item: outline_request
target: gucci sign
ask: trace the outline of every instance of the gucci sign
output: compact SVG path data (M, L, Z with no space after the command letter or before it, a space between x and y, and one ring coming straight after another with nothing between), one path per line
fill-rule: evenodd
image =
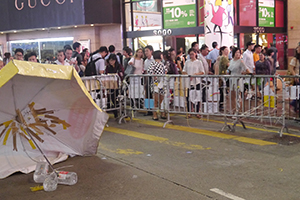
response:
M49 6L50 5L52 1L55 1L56 3L61 5L65 3L67 0L27 0L27 4L29 8L33 8L32 9L36 7L37 5L37 1L41 1L39 2L45 7ZM25 5L24 1L26 1L26 0L15 0L15 6L17 10L21 11L25 6ZM73 3L73 0L70 0L70 3Z

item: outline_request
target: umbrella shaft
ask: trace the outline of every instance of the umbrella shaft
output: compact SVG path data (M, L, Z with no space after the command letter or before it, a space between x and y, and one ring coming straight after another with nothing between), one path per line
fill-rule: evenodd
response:
M28 134L31 139L35 145L39 150L49 165L52 170L52 171L56 173L55 170L50 162L41 149L38 145L29 131L28 130Z

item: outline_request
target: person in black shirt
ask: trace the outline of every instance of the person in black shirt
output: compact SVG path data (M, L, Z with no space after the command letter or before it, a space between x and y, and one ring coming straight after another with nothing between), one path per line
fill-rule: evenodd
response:
M118 74L121 80L122 81L124 77L124 69L122 65L118 63L117 56L114 54L110 54L110 55L106 61L106 65L105 74ZM108 109L115 108L117 107L119 103L117 98L119 94L119 90L118 88L116 89L108 89L108 98L107 96L108 104ZM118 116L118 112L119 111L115 110L113 112L115 118L119 117Z

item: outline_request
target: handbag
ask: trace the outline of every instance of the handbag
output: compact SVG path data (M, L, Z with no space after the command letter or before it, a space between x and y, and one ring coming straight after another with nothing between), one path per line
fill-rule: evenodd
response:
M132 65L128 65L125 70L125 72L124 70L125 75L134 74L134 72L136 69L135 65L134 67L135 63L135 58L134 60L134 64Z

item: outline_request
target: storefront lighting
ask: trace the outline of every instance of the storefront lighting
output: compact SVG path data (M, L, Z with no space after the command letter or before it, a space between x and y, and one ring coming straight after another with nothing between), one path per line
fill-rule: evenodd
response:
M54 41L52 42L61 41L72 41L75 39L72 37L63 37L59 38L45 38L41 39L29 40L17 40L9 42L11 43L23 43L38 42L50 42Z
M17 33L17 31L14 31L14 33Z
M61 27L58 27L58 29L61 29Z
M46 28L42 28L43 32L45 29Z
M94 25L95 24L91 24L92 28Z
M1 32L1 34L4 34L4 32Z
M77 26L74 26L74 28L77 28Z

